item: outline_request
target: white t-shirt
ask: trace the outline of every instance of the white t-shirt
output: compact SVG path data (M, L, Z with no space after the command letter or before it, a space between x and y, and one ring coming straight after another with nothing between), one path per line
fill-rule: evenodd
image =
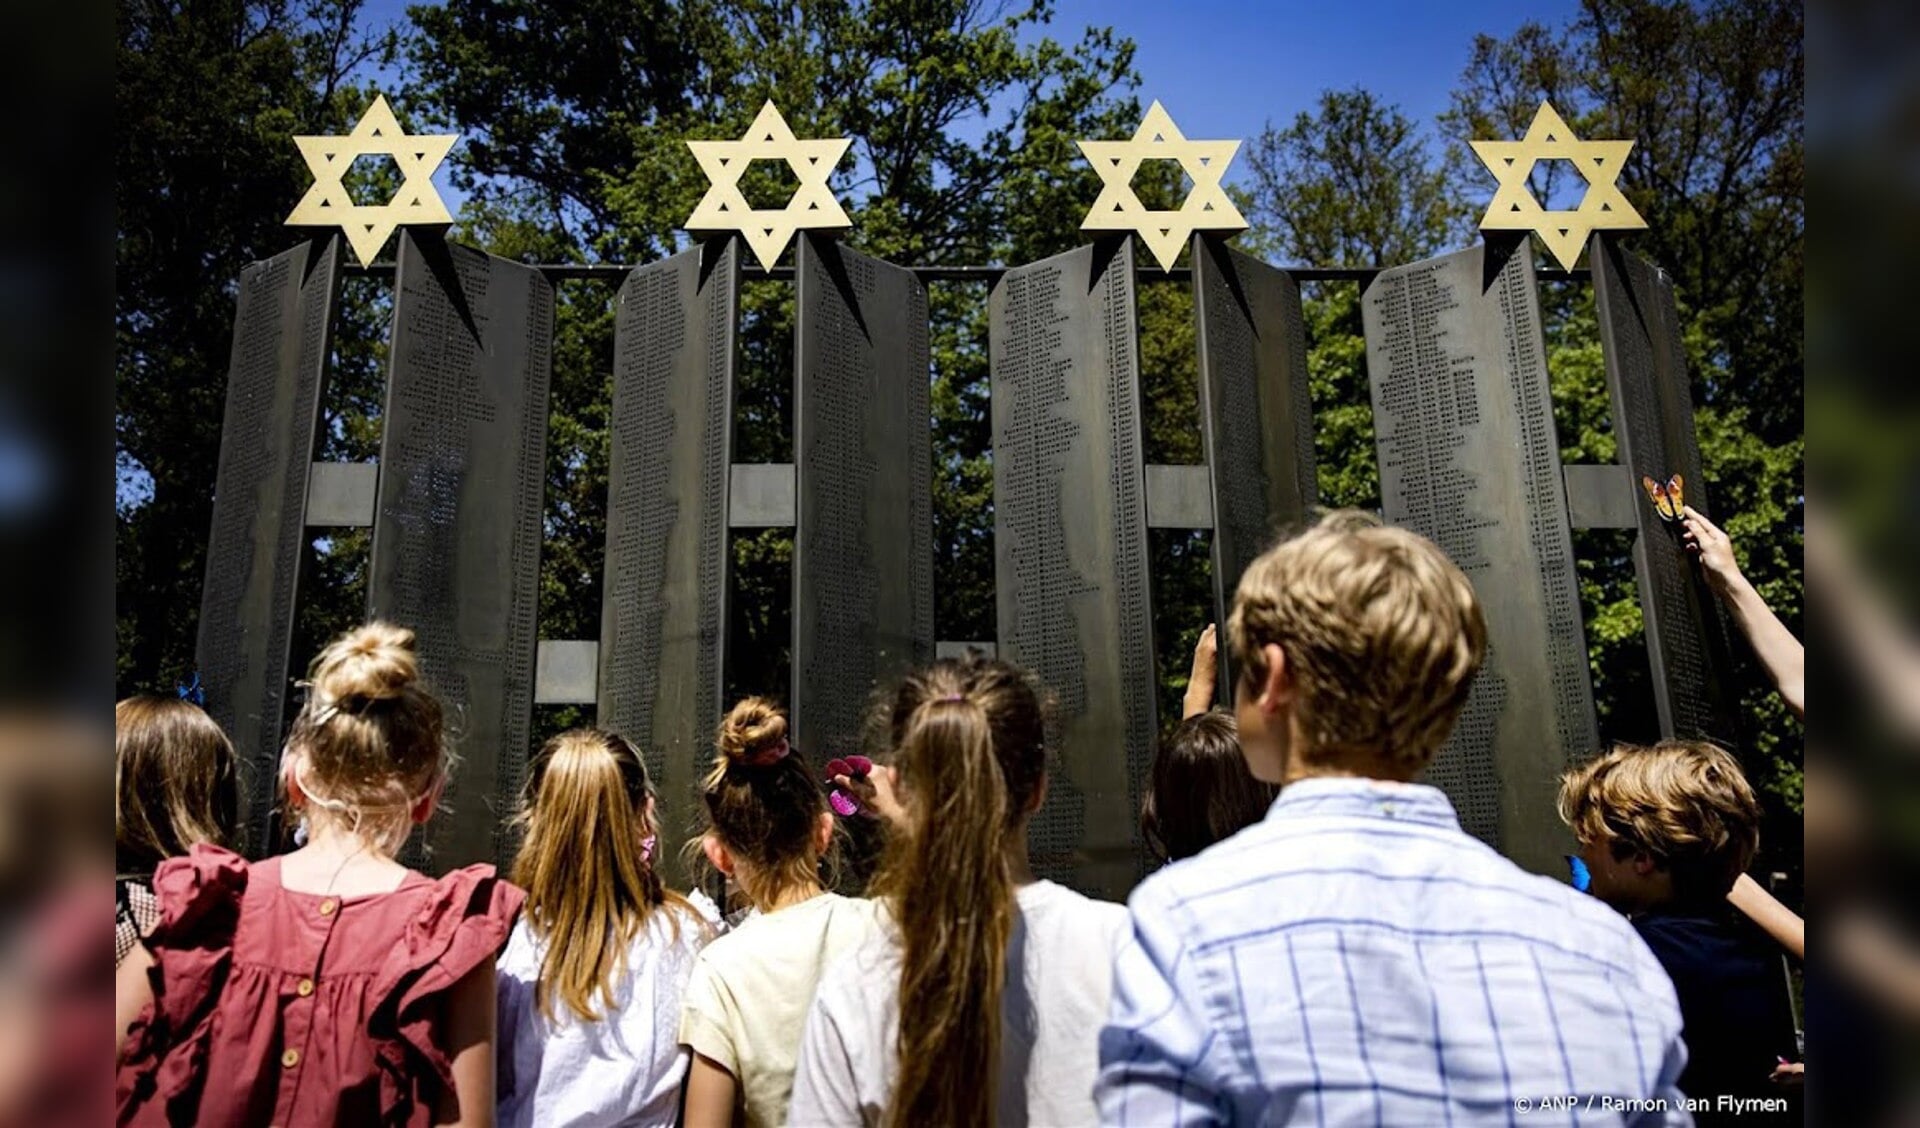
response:
M683 908L670 906L655 912L627 949L623 976L615 985L615 1005L594 999L601 1020L587 1023L556 998L554 1023L546 1021L537 1003L536 988L547 946L522 915L498 961L497 1119L502 1126L673 1125L688 1061L676 1035L683 995L697 956L711 932L707 924Z
M878 931L876 903L826 892L794 906L751 916L699 954L680 1017L679 1041L731 1072L739 1088L748 1128L785 1125L794 1069L808 1009L823 971L839 956L861 945Z
M1108 1014L1113 964L1130 928L1125 906L1096 901L1049 881L1038 881L1017 890L1017 915L1010 943L1009 978L1004 994L996 1125L1048 1128L1099 1123L1092 1093L1098 1066L1098 1036ZM837 961L822 980L804 1034L788 1123L802 1127L882 1124L898 1075L898 1001L902 955L897 934L887 927L848 957Z

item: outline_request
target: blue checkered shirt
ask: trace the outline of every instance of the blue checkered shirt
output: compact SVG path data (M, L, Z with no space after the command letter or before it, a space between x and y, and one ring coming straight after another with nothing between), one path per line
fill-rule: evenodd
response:
M1103 1124L1168 1126L1205 1124L1432 1125L1691 1124L1676 1082L1686 1058L1675 994L1668 977L1624 917L1561 882L1528 874L1462 831L1449 801L1433 787L1352 779L1312 779L1289 785L1261 823L1146 880L1129 900L1134 934L1116 966L1111 1018L1101 1035L1097 1099Z

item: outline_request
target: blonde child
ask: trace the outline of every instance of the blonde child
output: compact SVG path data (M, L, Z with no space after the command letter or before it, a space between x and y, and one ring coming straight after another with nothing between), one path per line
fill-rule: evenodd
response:
M1448 739L1486 650L1486 628L1476 596L1463 573L1429 540L1343 511L1261 555L1241 577L1229 626L1239 741L1253 776L1284 788L1260 823L1145 880L1131 897L1132 937L1115 967L1113 1015L1101 1035L1097 1097L1104 1124L1231 1123L1508 1124L1544 1092L1607 1099L1609 1120L1687 1123L1675 1081L1684 1058L1678 1009L1665 974L1625 921L1560 882L1526 873L1462 830L1444 793L1415 781Z
M163 860L184 855L196 843L230 847L238 817L238 787L235 756L227 736L203 709L182 697L138 696L121 701L115 707L116 925L116 967L158 919L158 906L151 887L154 872Z
M499 961L499 1121L504 1125L673 1125L688 1061L676 1037L683 993L709 929L683 896L665 889L655 866L656 829L651 785L643 760L628 739L604 729L575 729L549 739L532 761L520 820L526 832L512 871L515 882L527 892L526 907Z
M450 766L440 704L420 681L411 630L374 622L336 639L313 661L308 696L283 752L281 774L290 808L307 829L307 844L292 853L253 864L208 844L160 865L154 883L161 919L119 969L118 1115L122 1124L492 1124L494 1096L494 961L512 926L522 894L481 864L432 880L394 860L412 828L431 817Z
M1045 726L1040 695L1027 675L1003 661L975 657L939 662L904 681L889 714L895 767L875 774L875 808L897 820L875 886L889 912L889 924L824 978L809 1017L792 1104L792 1124L941 1125L1025 1124L1059 1126L1098 1123L1091 1092L1097 1064L1095 1033L1108 1008L1113 957L1126 931L1125 911L1032 876L1028 861L1027 826L1046 796Z
M679 1040L693 1051L685 1095L685 1125L706 1128L743 1123L753 1128L786 1124L794 1069L806 1012L827 963L871 933L874 917L872 903L827 892L819 877L835 829L823 782L788 740L786 717L768 701L751 697L736 704L718 730L715 762L701 789L709 823L700 844L712 866L730 878L756 912L701 952L685 997Z
M1591 880L1589 891L1627 916L1672 980L1678 999L1690 1058L1678 1084L1685 1094L1717 1103L1719 1096L1778 1097L1783 1064L1798 1054L1791 1004L1782 981L1779 958L1765 938L1728 903L1728 894L1757 853L1761 807L1735 759L1723 749L1702 741L1667 740L1649 748L1620 746L1568 773L1563 779L1558 808L1578 840Z

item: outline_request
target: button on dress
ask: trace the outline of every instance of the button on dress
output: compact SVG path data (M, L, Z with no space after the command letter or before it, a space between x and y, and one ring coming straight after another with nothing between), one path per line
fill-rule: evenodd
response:
M200 844L186 857L164 861L153 878L161 918L144 941L156 961L149 974L155 1003L133 1023L117 1075L118 1114L121 1124L280 1125L323 1123L427 1125L442 1094L451 1087L451 1057L442 1020L449 991L465 974L497 958L525 896L486 865L471 866L436 879L412 873L392 892L350 897L294 892L283 887L278 857L251 865L230 851Z

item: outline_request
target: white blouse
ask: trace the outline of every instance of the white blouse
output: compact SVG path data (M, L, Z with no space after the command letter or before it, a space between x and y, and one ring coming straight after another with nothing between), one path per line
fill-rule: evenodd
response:
M677 1038L683 994L698 953L712 934L708 923L684 909L669 906L655 913L630 946L611 1009L595 999L601 1020L586 1023L556 999L554 1023L541 1015L535 991L546 946L522 915L498 961L497 1119L502 1126L673 1125L689 1060Z

